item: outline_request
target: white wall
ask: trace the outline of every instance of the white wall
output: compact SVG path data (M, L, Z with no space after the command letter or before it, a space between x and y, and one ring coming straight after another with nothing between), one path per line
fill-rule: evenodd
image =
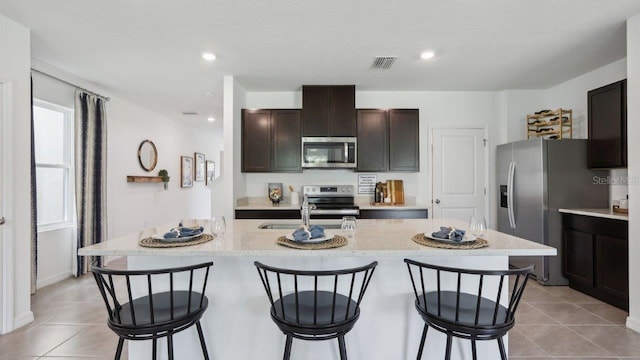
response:
M7 332L24 325L33 320L33 315L30 309L30 234L30 166L30 123L30 35L28 29L0 14L0 80L4 85L4 92L8 93L7 102L3 104L5 112L1 137L3 150L2 169L3 215L6 219L5 225L1 226L2 236L2 243L0 247L0 269L2 318L0 325L0 333Z
M431 204L431 180L429 172L430 160L430 148L429 129L433 127L487 127L489 144L489 175L488 194L490 213L488 217L493 222L495 211L495 175L493 170L495 161L495 146L506 139L506 132L501 124L501 98L499 92L426 92L356 91L356 108L417 108L420 112L420 173L377 173L378 180L395 179L404 180L405 196L415 196L419 204ZM247 196L266 196L268 182L282 182L286 189L289 184L297 188L305 184L350 184L357 185L357 172L344 170L305 170L301 173L295 174L261 173L245 173ZM301 92L248 92L246 108L301 108Z
M507 132L506 143L522 140L527 138L526 123L526 115L535 113L543 108L545 101L545 90L506 90L501 92L502 98L504 126Z
M223 145L221 135L213 130L209 123L199 126L191 126L178 122L126 101L113 97L107 104L108 143L107 176L107 187L108 237L112 238L148 227L186 218L211 218L210 191L203 182L194 182L191 188L180 188L180 156L194 157L194 152L204 153L206 159L220 164L219 155ZM156 168L151 172L144 171L139 164L137 154L139 144L146 139L153 141L158 151L158 162ZM157 176L159 169L167 169L170 177L168 190L164 190L162 183L126 183L126 175Z
M629 222L629 316L627 320L627 326L636 331L640 332L640 241L640 216L640 206L638 200L640 196L640 188L637 183L640 178L640 50L640 13L627 21L627 79L628 119L627 124L628 132L628 172L630 179L637 180L635 185L629 186L630 207Z
M232 76L225 76L223 80L223 126L224 150L222 165L222 177L220 181L216 183L215 188L212 192L211 199L212 213L217 216L222 215L229 219L233 219L235 206L237 199L246 196L246 182L244 174L241 171L241 124L241 110L245 105L245 92L240 83Z
M195 182L192 188L180 189L180 155L194 157L194 152L204 153L207 160L220 164L219 155L223 145L220 131L213 130L213 124L205 122L200 126L192 126L170 119L112 95L111 100L106 103L107 121L107 188L108 238L115 237L147 227L188 218L210 218L210 190L201 182ZM39 233L38 249L40 254L54 254L54 256L38 256L38 287L50 285L73 274L72 262L75 255L75 232L68 228ZM73 109L76 88L41 74L34 73L34 97ZM153 140L158 152L158 164L152 172L146 172L140 167L137 157L138 145L145 139ZM33 59L34 68L105 95L109 95L96 85ZM167 191L161 183L126 183L126 175L144 175L155 176L160 169L167 169L171 178ZM215 171L219 176L219 165Z

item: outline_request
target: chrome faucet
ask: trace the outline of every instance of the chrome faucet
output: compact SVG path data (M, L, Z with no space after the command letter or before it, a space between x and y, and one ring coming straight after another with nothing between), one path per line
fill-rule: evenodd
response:
M302 226L307 230L309 229L310 225L310 211L316 208L315 204L309 204L308 200L307 195L304 195L303 204L302 202L301 209L301 216Z

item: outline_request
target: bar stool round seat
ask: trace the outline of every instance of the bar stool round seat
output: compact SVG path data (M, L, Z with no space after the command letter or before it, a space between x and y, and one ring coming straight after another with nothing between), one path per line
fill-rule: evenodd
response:
M327 340L337 338L338 342L341 360L347 360L345 341L345 334L352 330L360 315L360 304L378 262L373 262L365 266L350 269L317 271L308 271L277 268L255 262L257 268L271 305L270 312L272 320L286 336L284 360L290 359L293 338L315 341Z
M501 359L506 360L507 356L502 338L515 324L515 313L525 288L529 275L533 270L533 266L521 269L499 270L481 270L461 269L432 265L408 259L405 259L415 295L415 308L425 322L417 358L421 360L428 329L431 327L445 334L447 338L445 353L445 360L451 359L452 338L456 337L470 340L473 359L477 360L476 341L497 340ZM444 285L454 279L455 290L443 289ZM514 283L510 291L506 285L512 276ZM509 300L505 305L500 303L503 296Z
M271 309L271 316L273 320L284 333L291 333L293 337L312 340L318 340L335 338L341 333L345 333L352 329L360 315L359 306L357 302L346 296L327 291L319 291L315 294L311 291L302 291L297 294L297 302L295 293L287 295L275 302Z
M209 262L197 265L166 269L142 270L116 270L92 265L91 269L108 311L107 326L119 336L115 359L120 360L125 340L152 340L152 355L154 360L157 358L157 339L167 337L168 359L174 359L173 344L173 335L190 327L196 325L204 359L209 359L200 319L208 307L209 301L205 294L209 270L213 263ZM174 279L179 276L189 278L189 288L185 290L174 289ZM168 285L169 291L154 292L154 286L164 288ZM194 276L200 274L199 279Z

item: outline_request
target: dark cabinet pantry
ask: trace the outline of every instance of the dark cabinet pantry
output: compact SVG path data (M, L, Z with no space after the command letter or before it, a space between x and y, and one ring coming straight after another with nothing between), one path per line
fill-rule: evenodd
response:
M627 106L626 79L588 92L588 168L627 168Z
M242 172L301 172L301 133L300 110L292 109L274 109L270 110L242 110Z

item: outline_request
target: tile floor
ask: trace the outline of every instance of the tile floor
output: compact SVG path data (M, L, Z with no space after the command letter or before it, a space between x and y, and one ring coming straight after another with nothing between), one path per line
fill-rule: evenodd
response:
M517 315L517 326L510 332L509 347L509 358L516 360L569 360L640 359L640 334L624 328L624 324L627 314L623 311L566 287L543 287L532 281L528 285ZM0 336L0 360L25 360L29 359L58 360L100 360L113 359L117 338L105 324L105 310L92 276L83 276L78 278L68 279L59 283L39 290L32 298L32 306L35 318L34 322L9 334Z

